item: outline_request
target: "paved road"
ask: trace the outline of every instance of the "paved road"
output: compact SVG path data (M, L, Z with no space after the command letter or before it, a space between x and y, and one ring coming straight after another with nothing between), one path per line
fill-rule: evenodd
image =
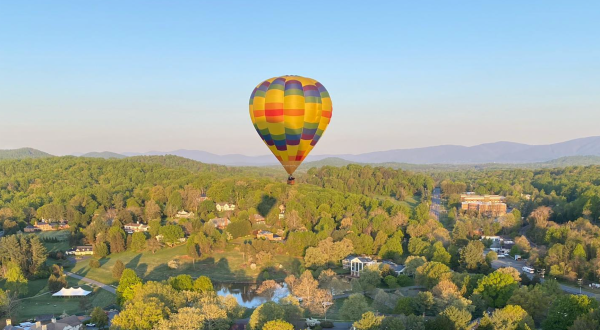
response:
M105 290L114 294L116 294L116 290L114 287L105 284L73 273L67 271L63 272L68 276L78 279L87 283L90 284L97 286Z
M430 215L438 221L441 214L447 212L442 204L441 195L441 189L436 187L433 191L432 196L432 203L430 207Z

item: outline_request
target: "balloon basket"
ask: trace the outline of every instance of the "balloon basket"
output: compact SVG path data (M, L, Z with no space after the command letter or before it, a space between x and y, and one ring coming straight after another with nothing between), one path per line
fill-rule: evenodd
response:
M295 183L295 178L291 176L289 178L288 176L287 184L290 185L294 185Z

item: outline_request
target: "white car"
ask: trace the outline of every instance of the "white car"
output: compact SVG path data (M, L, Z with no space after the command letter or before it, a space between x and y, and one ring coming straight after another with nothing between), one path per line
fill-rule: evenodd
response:
M496 257L501 258L506 258L506 255L504 254L500 254Z

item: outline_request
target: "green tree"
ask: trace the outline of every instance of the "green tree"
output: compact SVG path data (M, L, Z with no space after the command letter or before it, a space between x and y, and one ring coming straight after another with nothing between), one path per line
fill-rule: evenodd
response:
M134 270L130 269L125 269L122 273L122 275L120 279L119 284L116 290L118 303L122 305L127 301L133 298L135 287L137 285L141 285L142 281L137 275Z
M210 292L214 291L214 287L212 282L209 277L203 276L199 276L193 283L193 290L197 292L201 292L203 293Z
M514 291L518 288L518 283L511 274L495 271L480 280L477 287L474 291L474 293L479 293L487 301L489 305L498 308L504 307Z
M27 294L28 288L28 281L24 275L20 267L14 262L9 262L7 265L7 269L4 277L6 280L5 284L5 288L9 291L16 293L20 295L24 295Z
M444 264L448 266L450 265L451 257L450 253L444 248L443 243L438 241L432 246L431 261L439 262Z
M403 252L402 244L403 236L402 230L397 232L391 238L387 239L380 249L379 254L380 257L386 259L391 259L395 261L399 261L402 256Z
M468 325L471 320L472 316L470 312L464 309L460 309L454 306L450 306L443 311L440 316L446 319L448 323L452 324L453 328L457 330L462 330L467 329Z
M281 320L273 320L265 323L262 329L263 330L294 330L294 326L291 324L285 321Z
M369 312L364 313L359 320L353 323L354 328L358 330L379 330L382 322L384 318L384 316L378 316L374 314L375 313L369 311Z
M451 271L449 267L442 263L438 262L428 262L423 265L417 268L416 274L416 278L417 282L429 288L432 288L439 283L442 279L449 279L451 275Z
M112 269L112 275L114 279L120 279L122 274L125 269L125 265L124 264L121 260L117 260L115 263L115 264Z
M598 301L587 296L583 295L561 295L552 304L548 312L548 316L542 323L542 328L545 330L564 330L571 326L579 316L589 313L590 310L598 308Z
M190 291L194 288L194 284L190 275L184 274L182 274L175 277L171 277L168 281L171 286L175 289L179 291Z
M99 258L103 258L107 256L109 252L108 247L105 242L100 242L96 244L95 244L93 248L93 252L95 257Z
M489 328L496 330L522 330L535 329L535 325L533 319L528 315L526 311L519 306L512 305L508 305L501 309L496 309L491 316L486 315L482 321L483 325L489 324Z
M163 241L168 245L173 245L179 241L179 239L184 237L184 232L180 225L167 225L160 228L159 233L164 236L163 237Z
M146 237L145 233L141 232L134 232L131 237L132 237L131 241L131 245L130 247L132 251L140 252L144 250L146 246Z
M361 315L370 310L369 305L365 297L361 294L351 294L343 303L341 308L339 312L341 316L345 319L352 320L357 320Z
M285 312L283 308L277 304L273 302L266 302L255 309L250 318L248 325L251 330L262 330L264 325L270 321L278 320L282 320L285 316Z
M108 317L101 307L95 307L92 312L90 316L91 316L91 318L90 322L94 324L100 329L101 329L105 328L108 324Z
M380 326L380 330L405 330L406 328L404 324L400 318L394 317L386 317L382 322Z
M111 328L113 328L120 330L151 330L153 327L167 317L168 311L162 302L160 302L158 298L152 297L145 301L141 301L137 300L128 302L123 310L113 319Z
M485 260L483 253L484 251L484 244L480 241L473 241L473 240L468 243L466 247L461 250L460 255L460 262L463 267L468 270L476 270Z

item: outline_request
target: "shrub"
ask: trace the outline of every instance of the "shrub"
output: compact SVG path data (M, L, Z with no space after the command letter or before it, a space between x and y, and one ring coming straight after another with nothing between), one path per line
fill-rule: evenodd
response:
M92 268L100 268L101 266L99 260L95 259L91 259L89 263L89 266Z
M402 287L410 286L414 284L414 280L408 276L403 274L402 274L397 277L397 283Z
M333 322L331 321L325 320L320 323L320 326L323 328L333 328L334 326Z

